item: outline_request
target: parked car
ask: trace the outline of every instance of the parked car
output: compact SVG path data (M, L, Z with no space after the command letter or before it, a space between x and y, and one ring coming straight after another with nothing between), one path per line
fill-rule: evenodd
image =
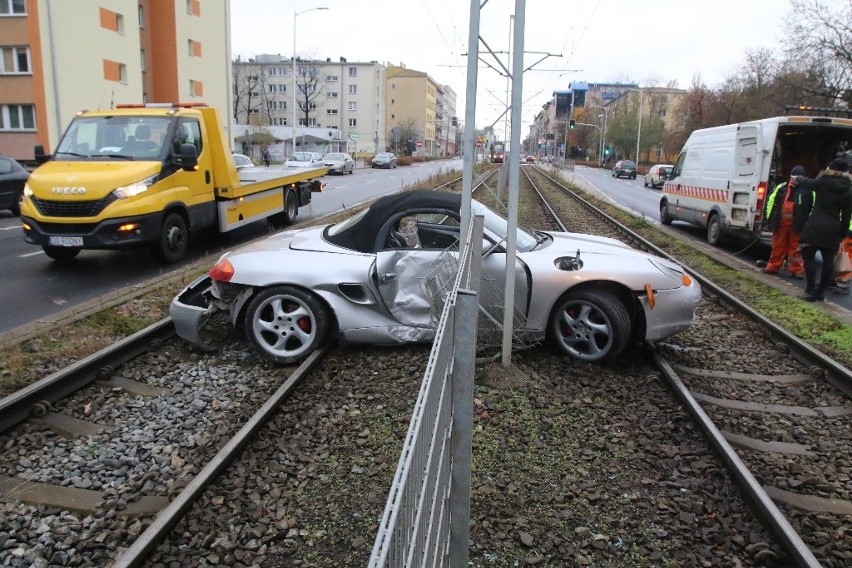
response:
M324 165L322 155L317 152L295 152L285 161L285 167L290 168L308 168L321 167Z
M393 344L432 341L442 305L440 294L434 297L436 277L454 269L451 251L458 245L462 198L458 193L416 190L380 197L371 206L337 224L284 231L222 255L209 272L179 293L169 307L178 335L203 349L214 350L209 334L223 331L217 313L245 331L249 343L263 356L283 365L303 359L333 336L351 343ZM520 333L534 340L550 339L568 356L593 363L618 356L629 342L661 340L690 326L701 295L700 286L676 262L631 248L618 240L584 234L516 229L515 310L524 326ZM472 199L472 213L484 216L483 282L504 282L508 221L479 202ZM479 294L480 307L489 315L481 321L502 321L504 298L501 286L483 286Z
M618 178L623 176L632 179L636 179L637 175L636 163L631 160L619 160L614 166L612 172L612 176Z
M233 158L236 165L236 168L238 171L245 168L254 166L254 164L250 158L242 154L233 153Z
M673 166L666 164L656 164L650 168L644 177L644 186L653 188L662 187L672 172Z
M29 171L13 158L6 156L0 156L0 209L9 209L15 217L20 215L20 201L22 197L24 187L29 177Z
M355 161L349 153L333 152L331 153L327 153L323 158L324 164L329 167L329 172L330 174L334 173L343 175L347 173L354 174Z
M535 163L536 161L536 160L535 156L531 155L527 155L529 156L526 156L526 163Z
M386 152L382 152L384 153L379 153L374 156L371 162L371 168L386 168L388 169L397 167L397 157L392 153Z

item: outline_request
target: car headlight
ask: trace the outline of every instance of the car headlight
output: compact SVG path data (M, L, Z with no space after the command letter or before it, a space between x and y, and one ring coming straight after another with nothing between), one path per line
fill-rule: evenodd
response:
M33 194L33 192L30 187L28 183L29 182L25 182L23 190L23 195L26 199L27 198L31 197Z
M689 285L691 280L684 270L677 264L666 259L650 259L650 262L661 272L673 280L681 285Z
M155 174L138 182L116 188L112 193L119 199L123 199L135 196L142 193L148 189L148 187L156 181L158 174Z

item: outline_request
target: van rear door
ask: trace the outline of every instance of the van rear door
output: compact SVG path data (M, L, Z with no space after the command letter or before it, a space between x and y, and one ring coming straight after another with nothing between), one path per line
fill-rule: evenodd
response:
M758 195L757 189L762 153L758 150L762 147L761 140L761 128L759 124L741 126L737 132L737 137L734 175L731 181L730 190L730 210L729 227L751 229L757 209Z

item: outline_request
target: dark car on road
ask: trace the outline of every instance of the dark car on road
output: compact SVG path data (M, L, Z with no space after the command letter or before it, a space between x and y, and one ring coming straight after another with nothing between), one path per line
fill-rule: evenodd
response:
M385 153L379 153L375 155L371 162L371 168L386 168L388 169L397 167L397 157L392 153L383 152Z
M21 164L11 157L5 156L0 156L0 209L5 209L9 210L16 216L20 215L20 202L23 192L23 188L29 177L29 172Z
M631 160L620 160L614 165L612 172L612 176L618 178L622 177L627 177L631 179L636 179L637 175L637 168L635 163Z

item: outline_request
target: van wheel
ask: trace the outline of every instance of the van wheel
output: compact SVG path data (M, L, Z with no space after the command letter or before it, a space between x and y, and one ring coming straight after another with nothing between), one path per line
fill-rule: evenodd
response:
M722 240L722 229L721 222L718 215L714 213L710 216L707 227L707 239L708 243L714 246L718 246Z
M64 247L48 246L46 245L42 247L46 255L53 260L62 261L69 261L74 259L79 253L81 249L72 247Z
M158 241L152 248L153 255L159 260L164 263L173 263L178 261L185 256L188 246L188 241L189 235L187 226L183 217L177 213L170 213L166 217L163 223L160 236Z
M666 225L671 225L673 218L668 214L667 207L667 203L663 201L660 205L660 220L661 224Z
M285 194L283 218L285 224L289 225L294 223L298 214L298 201L295 193L291 190L287 190Z

